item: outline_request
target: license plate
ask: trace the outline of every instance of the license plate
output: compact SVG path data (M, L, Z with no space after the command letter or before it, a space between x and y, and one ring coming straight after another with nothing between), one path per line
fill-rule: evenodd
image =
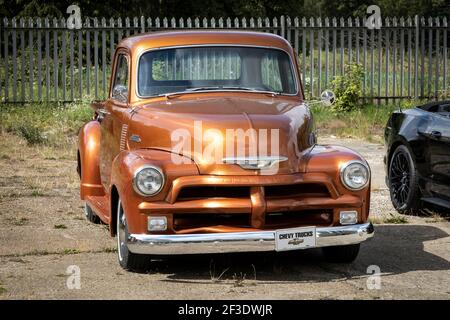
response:
M297 228L278 230L275 233L275 251L284 251L302 249L308 248L312 248L316 246L316 227L300 227L302 228Z

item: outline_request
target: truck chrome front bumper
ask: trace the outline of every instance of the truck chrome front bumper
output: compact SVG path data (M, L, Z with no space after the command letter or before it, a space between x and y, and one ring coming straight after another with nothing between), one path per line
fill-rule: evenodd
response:
M224 253L239 252L275 251L275 231L261 231L259 232L216 233L200 234L159 235L137 234L130 234L127 240L127 245L129 250L134 253L141 254L164 255L189 254ZM356 244L371 238L374 234L373 224L369 223L332 227L320 227L316 228L316 247L323 247Z

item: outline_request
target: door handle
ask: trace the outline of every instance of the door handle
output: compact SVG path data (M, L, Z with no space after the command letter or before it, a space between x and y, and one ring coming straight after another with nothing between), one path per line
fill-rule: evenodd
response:
M418 134L419 134L432 139L440 139L442 137L442 133L440 131L436 131L434 130L430 132L423 132L419 130L418 129Z
M438 131L433 131L435 130L431 131L430 135L434 138L436 139L440 139L442 137L442 133Z

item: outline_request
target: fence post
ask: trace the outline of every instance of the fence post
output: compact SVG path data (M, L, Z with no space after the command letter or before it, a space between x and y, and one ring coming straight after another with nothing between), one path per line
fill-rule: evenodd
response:
M141 16L140 19L141 29L141 33L145 33L145 20L144 16Z
M20 34L20 61L21 59L20 68L20 76L21 90L20 101L23 102L25 101L25 68L26 70L25 63L25 32L24 30L25 26L25 22L24 18L20 18L19 22Z
M415 59L414 64L415 62L414 75L414 95L415 99L418 99L418 58L419 38L419 18L416 14L414 19L415 21Z
M28 21L29 31L29 53L30 51L29 58L29 89L30 101L34 102L34 54L33 47L34 43L33 34L33 19L29 17ZM56 84L55 88L55 92L58 92L56 91L57 86ZM55 74L57 78L57 71ZM57 39L56 35L54 38Z
M106 20L103 16L101 20L102 36L102 86L103 96L102 94L103 99L106 98L107 85L106 70ZM135 18L134 21L134 26L136 27L138 22L137 18Z
M291 18L288 16L285 21L286 27L285 31L286 35L286 38L288 42L292 45L291 36Z
M443 79L444 95L447 96L447 83L446 78L447 72L446 74L447 62L447 19L445 16L443 19Z
M85 21L86 27L86 91L89 96L91 92L90 87L90 82L91 84L90 77L91 62L90 55L91 57L90 33L90 19L86 17L86 23Z
M8 41L9 37L7 29L8 27L8 20L6 17L3 19L4 31L4 67L5 85L4 90L5 96L3 101L8 102L9 98L9 64L8 49L9 45Z
M12 34L12 60L13 66L13 84L12 82L13 90L13 102L17 102L17 60L16 39L16 33L17 25L16 20L14 17L11 24L13 29L11 34Z
M435 22L436 29L435 44L436 48L435 49L435 98L437 101L439 97L438 87L439 89L439 62L440 50L439 46L440 42L440 22L439 17L436 17Z
M280 23L281 33L281 37L285 38L286 36L286 25L285 25L286 23L284 15L283 14L280 18Z

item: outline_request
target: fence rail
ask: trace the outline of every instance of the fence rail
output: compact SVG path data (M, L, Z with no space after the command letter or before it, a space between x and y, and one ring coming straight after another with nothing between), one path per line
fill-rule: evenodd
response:
M0 102L26 102L71 101L88 97L94 99L105 98L108 88L111 62L115 47L122 38L141 33L177 29L230 29L253 30L277 34L290 41L299 58L303 83L308 97L317 97L322 90L331 86L331 82L336 76L345 75L345 66L351 64L361 64L364 70L363 99L380 103L396 101L405 98L441 98L448 94L448 31L447 18L431 17L384 18L380 29L367 29L363 18L293 18L283 16L278 18L207 19L129 18L123 19L85 18L81 29L73 30L67 28L65 19L36 18L4 19L0 24Z

